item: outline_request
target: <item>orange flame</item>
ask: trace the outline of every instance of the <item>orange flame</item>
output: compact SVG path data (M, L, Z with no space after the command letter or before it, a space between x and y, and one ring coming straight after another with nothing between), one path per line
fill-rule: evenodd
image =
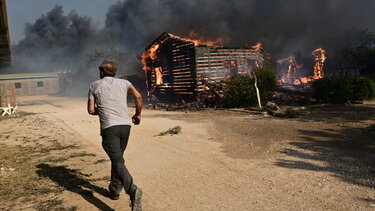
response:
M156 67L155 69L156 85L162 85L163 83L163 77L162 68L160 67Z
M217 39L213 41L203 39L205 38L203 37L198 35L195 31L191 31L189 34L189 38L185 38L169 33L168 34L170 37L190 42L193 42L195 46L202 45L204 45L218 47L222 46L223 42L224 42L224 38L217 38ZM147 72L147 71L151 71L151 67L148 67L147 62L151 62L155 60L156 60L158 52L159 52L159 48L161 45L163 43L167 40L165 39L158 42L159 43L154 43L149 49L142 53L141 57L142 59L143 70ZM192 37L198 38L199 39L192 39Z
M277 61L278 64L289 63L288 66L288 70L278 81L282 84L289 84L298 85L307 84L315 80L320 79L324 77L324 64L327 58L326 55L326 51L321 48L319 48L311 52L315 60L315 64L313 68L314 72L313 76L301 77L294 73L298 73L299 65L296 65L295 57L289 57L285 59L281 59Z
M323 48L319 48L311 52L313 56L315 61L314 70L314 74L313 78L316 79L320 79L324 77L324 64L327 58L325 54L325 50L321 49Z
M160 45L158 44L156 44L152 46L151 47L149 50L149 55L152 60L155 60L156 59L157 51Z
M258 53L262 50L262 44L263 43L259 42L257 44L251 47L252 49L253 50Z
M188 37L182 37L169 33L168 34L172 37L176 39L181 39L186 41L193 42L195 46L204 45L215 47L219 47L223 46L223 42L226 40L224 38L220 37L215 40L206 40L203 36L199 36L195 31L191 31Z

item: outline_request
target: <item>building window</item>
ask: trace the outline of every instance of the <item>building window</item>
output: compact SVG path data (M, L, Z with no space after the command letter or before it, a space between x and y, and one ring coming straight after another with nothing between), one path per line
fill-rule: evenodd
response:
M15 83L15 87L16 89L20 89L21 88L21 84L22 83L19 82Z
M235 77L238 75L238 64L236 60L225 60L224 62L224 66L227 70L225 74L225 77L228 79Z
M37 87L43 87L43 81L38 81L37 83Z

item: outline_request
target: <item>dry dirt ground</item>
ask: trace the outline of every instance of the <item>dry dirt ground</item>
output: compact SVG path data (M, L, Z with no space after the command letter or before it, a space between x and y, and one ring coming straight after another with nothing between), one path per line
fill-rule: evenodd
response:
M375 210L375 138L364 129L375 122L375 103L355 106L325 106L301 110L297 119L283 119L262 115L256 115L238 111L216 110L171 112L156 110L144 109L141 125L132 127L131 137L125 156L127 165L134 178L135 183L144 190L143 204L144 210ZM103 190L107 187L110 169L110 164L106 155L102 149L97 117L88 115L86 111L86 100L79 98L64 98L43 96L18 98L19 110L36 113L22 118L4 120L0 124L0 143L10 145L31 139L34 145L47 140L57 140L63 144L79 146L79 150L91 155L54 163L38 165L37 173L63 189L57 196L66 207L72 206L79 210L129 210L127 197L123 192L118 201L113 201L106 197ZM78 169L85 176L75 186L57 178L71 176L67 169ZM19 209L35 209L16 202L3 201L0 209L8 210ZM181 126L183 132L177 135L155 136L159 133L175 126ZM59 177L49 174L50 170L60 171ZM78 149L72 148L70 153Z

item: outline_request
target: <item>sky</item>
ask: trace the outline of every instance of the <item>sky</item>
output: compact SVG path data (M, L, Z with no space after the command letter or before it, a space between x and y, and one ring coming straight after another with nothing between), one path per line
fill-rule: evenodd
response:
M110 5L112 5L118 1L116 0L7 0L7 4L9 27L11 42L14 44L18 43L18 41L24 38L24 27L25 23L32 23L43 14L45 14L52 9L56 5L62 5L66 14L75 9L78 14L91 17L93 21L99 28L104 26L105 16Z

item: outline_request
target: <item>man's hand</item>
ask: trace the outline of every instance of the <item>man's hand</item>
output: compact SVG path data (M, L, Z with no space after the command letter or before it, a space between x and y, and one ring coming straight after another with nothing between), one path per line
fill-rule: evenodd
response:
M139 115L135 115L132 117L132 121L134 125L139 125L141 120L141 116Z

